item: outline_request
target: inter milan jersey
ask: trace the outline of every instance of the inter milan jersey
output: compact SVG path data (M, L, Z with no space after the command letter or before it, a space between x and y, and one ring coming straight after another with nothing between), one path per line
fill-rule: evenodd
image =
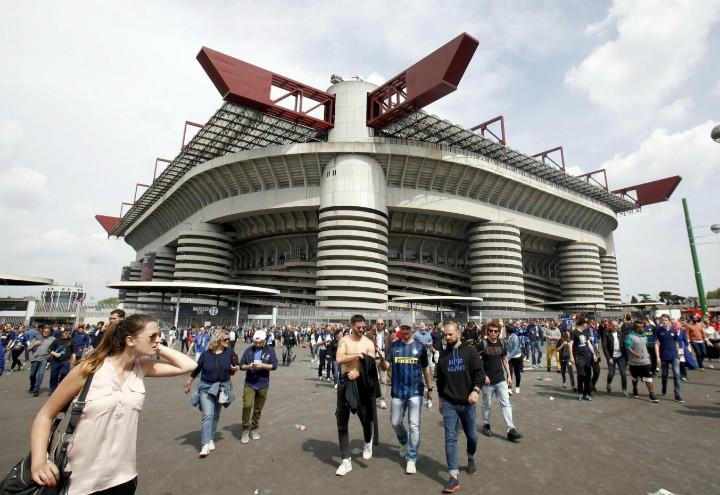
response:
M393 398L407 399L416 396L422 396L424 391L424 385L422 369L428 366L428 356L426 347L421 343L414 340L409 344L404 343L401 339L393 342L388 357L388 361L392 367L392 386L391 394Z

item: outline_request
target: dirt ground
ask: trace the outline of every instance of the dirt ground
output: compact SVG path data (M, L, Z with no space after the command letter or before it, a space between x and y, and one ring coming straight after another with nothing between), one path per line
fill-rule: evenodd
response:
M241 399L222 411L215 453L199 460L200 414L182 393L183 378L146 380L147 396L140 422L138 445L139 494L290 495L344 493L439 493L447 478L442 423L437 407L423 409L420 452L416 475L406 475L389 419L389 410L381 410L380 444L369 462L362 459L361 429L357 418L351 417L350 429L354 469L345 477L334 476L339 459L334 411L336 394L332 384L319 381L304 349L292 366L274 371L260 429L262 439L241 445ZM493 408L494 438L479 435L478 459L479 477L469 478L460 471L461 493L539 493L544 489L553 494L651 494L662 488L679 495L720 494L720 362L717 369L690 372L690 381L682 384L683 405L672 401L672 392L657 404L650 404L644 391L640 400L605 394L605 370L598 383L599 394L592 402L578 401L575 394L561 388L560 374L526 368L519 393L511 397L515 424L525 436L519 443L510 443L500 434L505 430L497 403ZM46 387L38 399L27 394L27 370L0 376L0 424L3 447L0 451L0 470L4 475L28 449L29 430L33 417L47 396ZM461 434L459 460L463 467L465 442ZM235 390L242 389L243 374L234 377ZM619 391L619 375L614 388ZM305 425L304 432L295 425Z

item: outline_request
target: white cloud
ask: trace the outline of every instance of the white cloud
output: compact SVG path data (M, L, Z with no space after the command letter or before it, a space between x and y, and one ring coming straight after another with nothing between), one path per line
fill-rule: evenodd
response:
M686 118L694 106L694 102L691 97L687 97L676 100L670 104L663 107L658 111L658 118L660 122L669 124L676 123Z
M711 90L710 93L716 95L716 96L720 96L720 80L718 80Z
M573 66L566 74L565 83L568 87L587 93L592 102L601 107L621 113L633 113L658 106L668 93L689 78L702 59L707 47L709 34L720 13L720 0L705 0L698 2L683 0L614 0L607 18L588 27L587 32L592 35L612 25L617 29L617 37L596 47L578 66Z
M48 191L48 180L46 176L40 172L31 168L21 167L13 167L8 170L4 170L0 169L0 208L5 207L9 209L27 209L35 207L44 202L44 198Z
M626 186L674 175L681 175L690 186L704 186L709 177L720 172L720 146L709 138L711 130L716 123L709 121L689 129L674 133L668 133L664 128L655 129L646 140L641 143L637 151L626 155L618 155L602 164L601 168L606 168L611 188Z
M23 131L20 125L16 122L10 119L0 118L0 164L1 164L13 156L23 137Z
M366 81L379 86L385 83L386 82L386 78L380 74L376 72L372 72L372 73L367 76L368 77L362 78Z

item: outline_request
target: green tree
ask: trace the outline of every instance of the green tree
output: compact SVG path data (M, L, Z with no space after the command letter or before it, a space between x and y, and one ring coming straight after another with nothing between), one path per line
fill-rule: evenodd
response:
M98 301L97 305L115 306L119 304L120 300L116 297L111 297Z
M638 303L638 299L633 295L630 302L633 304Z
M716 299L720 298L720 288L717 288L717 289L707 292L707 293L706 297L709 299Z

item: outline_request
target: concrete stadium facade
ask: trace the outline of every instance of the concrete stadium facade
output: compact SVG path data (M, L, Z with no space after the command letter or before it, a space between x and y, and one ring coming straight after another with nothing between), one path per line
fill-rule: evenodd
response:
M324 140L258 147L214 157L199 163L182 176L123 230L125 241L135 249L138 257L125 268L125 278L239 283L278 289L282 294L272 302L247 296L246 304L307 305L330 309L387 310L394 297L421 295L480 297L482 310L543 311L546 303L560 300L605 301L600 307L620 304L620 292L613 239L618 209L581 191L514 168L490 156L457 147L378 132L366 124L368 95L376 86L362 81L341 81L326 90L334 96L334 125ZM158 304L161 294L126 294L126 303L140 307ZM152 259L148 272L143 272L143 260Z

